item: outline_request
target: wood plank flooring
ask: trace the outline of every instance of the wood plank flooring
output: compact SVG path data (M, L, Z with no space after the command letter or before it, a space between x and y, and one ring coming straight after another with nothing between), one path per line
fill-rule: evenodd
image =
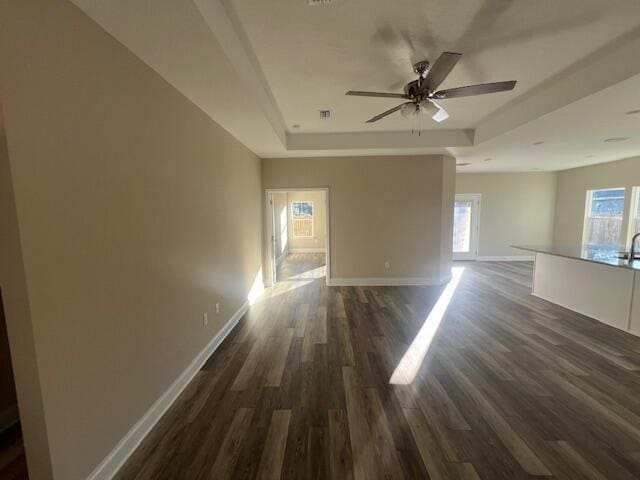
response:
M280 267L282 280L253 306L119 473L117 479L403 479L523 479L527 478L590 479L640 479L640 339L529 295L532 263L461 263L461 278L444 312L448 290L443 287L325 287L322 255L298 254L289 256ZM416 371L393 375L406 364L419 366ZM390 384L391 377L405 379L407 384Z

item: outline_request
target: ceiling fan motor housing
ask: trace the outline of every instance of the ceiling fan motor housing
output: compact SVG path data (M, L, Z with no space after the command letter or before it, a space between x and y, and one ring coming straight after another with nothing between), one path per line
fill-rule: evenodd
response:
M413 69L414 73L418 74L424 77L430 67L430 63L426 60L425 60L417 62L413 65Z
M418 94L419 84L419 80L413 80L405 85L404 90L405 94L410 96L415 98Z

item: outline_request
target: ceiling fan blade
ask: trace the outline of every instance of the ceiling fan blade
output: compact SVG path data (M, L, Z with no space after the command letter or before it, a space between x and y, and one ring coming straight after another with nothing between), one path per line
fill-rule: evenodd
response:
M403 93L396 93L374 92L362 92L359 90L350 90L344 95L352 95L360 97L374 97L397 98L411 98L410 96Z
M449 115L443 107L431 99L430 101L438 108L438 112L435 113L432 117L433 120L439 123L449 118Z
M395 93L371 92L366 91L348 91L345 95L356 96L376 97L397 98L411 98L405 94Z
M399 105L379 114L366 121L366 123L372 123L377 121L401 109L404 105L411 104L414 102L406 102L404 103Z
M427 75L420 87L420 92L423 93L427 91L434 91L446 78L457 63L462 55L459 53L447 52L443 52L440 56L428 71Z
M439 99L445 99L463 97L479 95L500 92L513 90L517 82L515 81L506 81L504 82L498 82L474 85L449 89L439 91L434 94L433 97Z

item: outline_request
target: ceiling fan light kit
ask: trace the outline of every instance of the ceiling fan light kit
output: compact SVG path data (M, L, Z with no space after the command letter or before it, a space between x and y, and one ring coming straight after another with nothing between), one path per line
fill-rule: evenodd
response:
M408 101L371 118L365 123L373 123L399 110L405 118L414 119L420 113L431 116L434 121L441 122L449 118L449 113L434 100L441 100L479 95L513 90L517 81L495 82L447 89L438 91L437 89L450 73L461 57L461 53L443 52L432 66L427 60L418 62L413 65L413 71L418 75L417 79L404 86L404 93L393 93L358 91L348 91L345 95L404 99Z
M418 111L418 105L411 103L406 103L401 106L401 107L400 111L403 117L410 119L417 115Z
M432 117L437 114L440 110L435 104L430 101L425 99L418 104L420 113L427 115Z

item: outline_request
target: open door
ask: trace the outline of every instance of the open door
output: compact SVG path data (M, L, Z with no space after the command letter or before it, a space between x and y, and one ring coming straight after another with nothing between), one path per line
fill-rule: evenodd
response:
M265 244L268 254L266 266L269 270L265 276L265 286L270 286L293 275L302 275L311 270L319 275L320 268L328 286L330 282L329 188L325 187L291 188L266 189L265 229L267 242Z
M274 285L276 282L277 261L276 256L276 236L275 211L274 201L272 192L266 192L267 202L267 229L269 245L268 246L268 262L269 264L268 268L269 272L268 273L269 277L267 282L267 286Z
M473 260L477 258L478 254L479 219L480 215L480 194L456 194L455 198L454 213L453 250L453 260Z

